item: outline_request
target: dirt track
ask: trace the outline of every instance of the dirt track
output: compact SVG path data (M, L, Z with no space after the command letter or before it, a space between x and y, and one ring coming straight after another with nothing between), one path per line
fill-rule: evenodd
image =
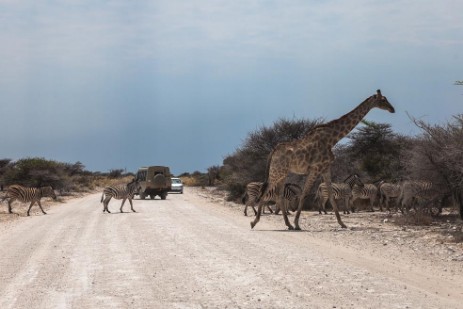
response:
M120 201L111 201L109 206L113 214L103 214L98 193L48 208L48 216L34 212L30 218L4 214L7 206L1 205L2 217L11 216L18 219L0 222L0 308L461 308L463 304L462 248L456 243L448 253L432 238L420 245L423 238L413 240L404 236L418 231L403 231L383 224L376 228L358 222L363 216L343 217L349 226L347 230L338 229L334 216L321 216L305 212L301 218L302 232L285 232L282 216L264 216L253 231L249 225L251 218L242 216L242 208L230 204L199 189L186 188L184 195L170 194L167 200L135 200L136 213L118 213ZM422 255L419 248L426 248Z

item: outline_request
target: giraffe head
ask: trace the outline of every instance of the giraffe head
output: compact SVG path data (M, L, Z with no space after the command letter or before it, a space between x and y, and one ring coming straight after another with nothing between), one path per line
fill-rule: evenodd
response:
M395 113L395 109L394 108L389 102L386 97L382 95L380 90L378 88L377 93L369 98L372 103L373 103L373 107L377 107L381 109L389 111L391 113Z

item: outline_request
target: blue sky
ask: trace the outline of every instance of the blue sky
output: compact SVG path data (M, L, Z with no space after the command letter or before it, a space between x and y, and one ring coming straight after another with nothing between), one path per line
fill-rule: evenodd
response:
M396 109L396 115L376 110L369 113L367 119L391 124L396 132L413 135L419 132L406 114L436 124L444 123L463 110L463 86L452 85L457 80L463 80L463 2L455 0L356 1L228 1L224 0L182 1L169 0L143 1L50 0L44 1L0 0L0 129L2 133L0 158L18 159L37 156L69 163L80 161L91 171L105 171L121 167L134 172L139 166L156 164L169 165L174 173L202 171L213 165L218 165L242 143L248 133L282 118L333 119L345 114L380 88Z

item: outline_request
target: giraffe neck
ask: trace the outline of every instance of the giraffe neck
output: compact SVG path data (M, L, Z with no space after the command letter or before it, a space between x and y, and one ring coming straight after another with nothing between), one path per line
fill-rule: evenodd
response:
M367 99L359 105L348 113L339 118L327 123L325 126L329 128L331 132L331 135L328 142L334 146L337 142L343 138L355 128L358 124L373 107L371 101Z

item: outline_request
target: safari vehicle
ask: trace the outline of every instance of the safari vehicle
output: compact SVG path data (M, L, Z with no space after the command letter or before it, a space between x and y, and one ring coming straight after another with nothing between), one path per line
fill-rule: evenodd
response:
M148 167L141 167L137 172L136 179L139 180L141 188L140 191L135 193L135 195L139 195L140 199L144 199L148 196L153 200L157 194L163 200L165 200L168 194L171 189L171 176L170 172L169 167L161 166L150 166Z

